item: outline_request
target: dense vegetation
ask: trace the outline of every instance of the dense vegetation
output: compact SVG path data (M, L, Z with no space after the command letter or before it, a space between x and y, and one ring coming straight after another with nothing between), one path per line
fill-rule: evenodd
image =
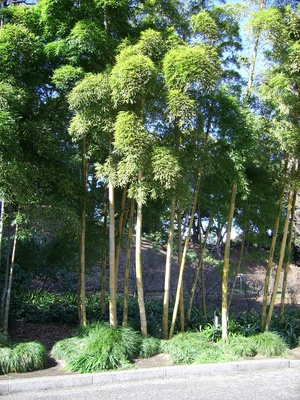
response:
M299 181L299 70L300 16L296 1L247 1L232 5L222 1L90 0L75 2L71 0L40 0L36 2L0 1L0 287L1 293L0 317L2 333L7 340L9 319L26 317L24 295L28 297L32 312L36 295L28 290L37 285L45 290L49 282L56 282L59 295L53 308L84 328L93 319L105 320L116 330L109 335L124 335L117 327L128 325L133 306L142 336L147 337L153 324L160 327L162 339L171 339L174 333L202 323L194 302L197 285L201 285L201 312L206 322L212 323L206 289L206 269L212 267L219 272L220 284L215 287L215 299L219 299L221 335L225 341L231 331L229 314L231 295L250 248L264 257L264 290L261 309L256 319L257 333L273 330L274 318L280 318L278 323L288 327L289 319L286 303L289 267L299 247L297 194ZM142 253L145 238L166 250L164 277L160 280L161 296L155 309L149 309L144 295L145 275ZM92 279L99 281L98 298L86 296L86 276L92 274L94 265L100 265L102 271ZM238 234L239 257L235 263L229 261L232 233ZM191 258L194 263L194 279L187 292L186 267ZM136 282L133 293L128 283L133 267L130 253L135 250L134 275ZM42 307L34 316L42 321L55 315L46 316ZM78 289L64 298L63 293L73 288L73 274ZM280 291L280 313L274 313L279 287ZM298 327L292 345L298 342ZM96 304L97 312L91 311L91 304ZM135 306L131 297L137 295Z

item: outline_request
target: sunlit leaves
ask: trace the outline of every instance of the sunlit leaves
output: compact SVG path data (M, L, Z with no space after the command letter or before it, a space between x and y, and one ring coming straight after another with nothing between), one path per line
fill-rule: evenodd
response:
M117 151L124 155L137 153L136 156L141 157L144 152L149 149L149 145L151 144L151 137L146 131L140 119L132 112L127 112L123 111L118 114L115 125L115 139L114 144Z
M197 45L193 46L180 46L169 51L164 58L163 66L166 84L169 89L187 90L192 84L196 85L197 84L204 89L210 89L220 75L220 62L216 51L212 47L204 45Z
M116 64L112 70L110 80L112 91L112 96L116 106L124 104L132 104L140 102L144 98L151 93L151 89L155 81L156 73L154 64L148 57L141 55L132 55L125 60L121 60Z
M202 10L201 12L196 15L193 15L191 19L192 24L194 32L200 33L202 35L212 41L216 41L218 33L218 28L216 23L214 20L206 10Z
M193 120L196 114L196 104L194 100L190 98L187 94L175 89L168 91L167 96L167 115L170 122L176 122L180 128L186 127L192 125Z
M153 180L159 182L162 189L175 189L181 176L181 169L176 156L172 152L169 148L160 146L155 146L152 155Z

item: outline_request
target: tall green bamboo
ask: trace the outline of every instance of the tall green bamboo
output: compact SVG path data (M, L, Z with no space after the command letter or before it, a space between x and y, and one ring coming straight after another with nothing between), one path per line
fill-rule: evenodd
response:
M289 230L289 222L290 218L293 199L293 191L289 191L287 208L282 239L280 251L279 261L278 263L271 299L269 308L265 324L265 330L268 331L275 304L280 277L285 253L287 238Z
M211 224L212 222L212 218L210 217L209 223L207 229L206 229L204 238L203 243L200 235L200 251L198 263L194 277L189 300L189 304L187 314L187 320L190 321L192 308L197 285L200 272L201 272L202 276L201 282L202 290L202 307L204 315L205 317L206 315L206 311L205 292L204 271L204 267L203 258L210 229ZM199 222L200 220L200 212L198 213L199 217Z
M167 248L166 265L165 270L164 291L163 310L163 338L168 340L168 332L169 328L168 324L169 318L168 320L169 309L170 289L171 267L172 262L173 244L174 230L175 208L175 199L173 199L171 203L170 218L170 222L168 239Z
M114 192L114 188L113 184L110 179L108 184L109 196L109 319L111 327L117 327L117 311L116 288L116 280L115 257L115 207Z
M200 185L202 174L202 166L199 171L195 190L193 203L191 212L191 216L188 227L181 261L178 280L177 288L173 313L170 330L169 335L170 340L173 336L176 319L177 317L179 304L181 296L181 292L183 283L183 274L186 262L186 257L188 249L191 232L193 224L196 207L199 195Z
M86 243L86 191L88 170L87 169L87 152L86 137L84 134L83 141L82 164L82 179L83 195L81 215L81 227L80 250L80 259L78 279L78 309L79 321L80 325L85 326L87 322L86 317L86 300L85 283L85 279Z
M296 206L297 194L296 190L294 190L291 214L289 230L287 251L288 253L287 259L285 263L283 281L282 286L281 299L280 312L278 316L283 317L285 309L285 301L287 285L288 275L290 265L291 255L291 251L293 236L293 232L294 218Z
M138 181L139 191L136 203L137 203L136 233L136 251L135 255L136 261L136 276L137 290L139 310L140 314L141 332L143 336L147 336L147 325L146 312L145 308L143 287L142 268L142 262L141 258L142 254L142 206L141 195L142 181L143 175L142 170L139 170L138 175Z
M281 215L283 199L284 197L286 179L288 166L288 156L286 156L285 164L283 173L281 191L278 203L278 209L277 214L274 225L272 234L272 238L270 247L267 267L265 279L264 291L262 309L262 318L261 323L263 332L266 328L267 312L268 300L269 288L271 271L273 263L273 259L274 255L278 232Z
M235 206L235 201L237 189L237 184L238 183L234 182L232 188L229 210L227 226L227 230L225 246L224 253L224 259L222 279L222 339L226 339L228 335L228 306L227 302L228 290L228 280L229 262L230 252L231 234L233 218Z
M107 190L105 190L105 195L103 213L103 235L102 239L103 241L102 245L101 266L101 315L105 315L106 309L106 274L107 252L107 219L108 215L107 198Z
M135 202L133 198L132 198L130 202L130 208L129 223L127 240L126 261L125 265L124 282L124 298L123 313L123 317L122 326L126 326L128 321L128 304L129 282L130 265L131 257L131 249L132 239L134 220L134 212L135 206L134 208Z
M16 220L13 245L11 258L8 277L7 291L5 301L4 313L3 332L5 338L8 338L8 327L9 315L10 303L12 284L13 275L15 263L15 258L16 250L18 235L18 223Z

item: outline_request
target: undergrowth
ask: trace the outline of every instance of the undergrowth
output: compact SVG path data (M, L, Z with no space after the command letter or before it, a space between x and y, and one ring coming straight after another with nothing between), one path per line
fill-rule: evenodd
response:
M46 351L45 347L41 344L37 342L30 342L26 343L21 343L13 345L0 347L0 373L5 374L13 372L26 372L38 370L42 369L44 366L46 358Z

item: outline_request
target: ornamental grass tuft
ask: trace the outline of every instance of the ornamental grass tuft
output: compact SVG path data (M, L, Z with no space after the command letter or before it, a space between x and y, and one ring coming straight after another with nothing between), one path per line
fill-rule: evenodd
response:
M268 331L252 336L251 339L252 339L258 354L268 357L278 356L282 356L288 353L288 346L281 336L280 336L274 332L266 332Z
M20 343L11 348L9 347L0 347L0 370L1 374L6 374L12 372L26 372L43 369L46 359L46 350L44 346L40 343L36 342L29 342L27 343Z
M122 368L128 368L135 357L139 355L142 341L141 335L130 328L118 327L120 328L111 328L107 323L94 323L85 327L81 328L78 332L79 337L72 338L57 342L53 348L51 353L54 358L58 358L66 362L66 369L82 373L90 373L104 370L108 370Z
M194 363L196 359L198 359L201 354L212 348L212 344L199 332L188 332L186 333L180 333L175 336L170 340L166 341L162 341L162 350L170 355L174 364L190 364Z

